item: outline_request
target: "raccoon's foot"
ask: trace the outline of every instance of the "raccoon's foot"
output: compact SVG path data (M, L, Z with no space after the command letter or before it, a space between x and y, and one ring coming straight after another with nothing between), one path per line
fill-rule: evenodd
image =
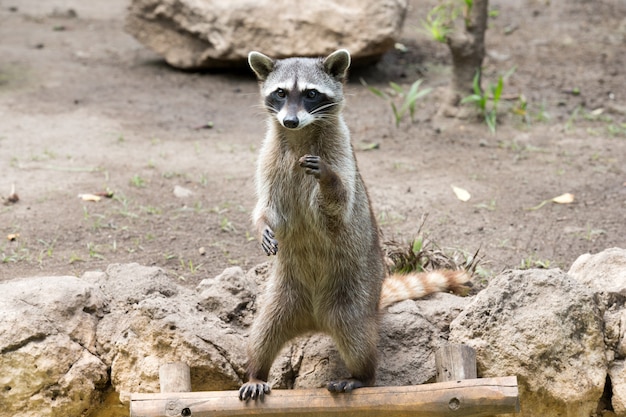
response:
M313 175L316 179L320 180L329 174L329 169L325 162L318 156L308 155L303 155L299 160L299 165L303 168L308 175Z
M278 242L275 237L273 230L268 226L266 226L263 231L262 236L262 240L261 244L263 249L268 256L272 255L276 255L278 251Z
M354 389L364 387L368 385L359 379L352 378L342 380L332 381L327 384L327 389L332 393L350 392Z
M251 378L247 383L243 384L239 391L239 399L243 401L248 401L249 399L256 400L263 400L265 394L269 394L271 390L270 385L266 382L255 378Z

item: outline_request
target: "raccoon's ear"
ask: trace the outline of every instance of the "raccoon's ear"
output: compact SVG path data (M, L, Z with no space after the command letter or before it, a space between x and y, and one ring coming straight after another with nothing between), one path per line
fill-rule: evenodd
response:
M248 56L248 61L249 65L254 72L257 76L259 80L264 81L267 77L274 69L274 60L267 56L261 53L255 51L251 51Z
M350 67L351 60L350 53L345 49L341 49L334 52L324 59L323 64L325 70L328 74L337 79L341 81L345 79L347 72L349 65Z

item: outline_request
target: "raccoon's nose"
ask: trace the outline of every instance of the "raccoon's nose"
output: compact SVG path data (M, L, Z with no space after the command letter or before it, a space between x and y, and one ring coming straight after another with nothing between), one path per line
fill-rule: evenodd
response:
M295 116L291 117L286 117L283 121L283 123L286 128L293 129L298 127L299 123L299 121L297 117Z

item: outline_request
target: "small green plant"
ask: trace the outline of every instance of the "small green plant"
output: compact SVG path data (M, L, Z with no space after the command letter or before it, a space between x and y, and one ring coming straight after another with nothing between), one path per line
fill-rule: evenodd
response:
M485 209L489 211L495 211L496 209L496 201L495 199L491 199L488 203L480 203L473 206L479 209Z
M489 83L488 87L483 91L480 86L481 73L479 69L473 79L473 94L465 97L461 100L461 104L470 103L474 105L483 117L491 133L495 134L497 122L497 111L502 95L505 80L511 76L515 70L515 66L503 76L499 76L496 84Z
M56 243L56 239L49 242L46 241L42 239L38 239L38 243L45 248L41 251L42 256L44 254L49 258L53 257L54 247Z
M606 126L609 135L614 136L626 136L626 123L619 123L615 124L611 123Z
M517 101L511 110L512 113L516 115L521 117L522 121L527 125L530 125L530 120L528 108L528 103L526 98L524 94L520 94Z
M143 178L136 174L130 179L130 184L138 188L142 188L145 187L146 183L146 182Z
M553 263L549 260L545 259L546 260L536 259L532 254L527 257L521 260L519 268L522 269L530 269L534 268L545 269L549 269Z
M89 257L94 259L105 260L104 256L99 253L96 246L92 243L87 243L87 248L89 253Z
M119 208L116 209L117 213L125 217L134 218L140 217L131 211L131 202L124 194L120 192L116 192L111 199L119 203Z
M594 229L590 227L587 227L587 230L583 233L581 237L586 240L591 241L595 241L599 236L606 235L606 231L602 229Z
M103 222L106 218L104 215L100 214L96 214L92 215L93 219L93 223L92 226L93 230L97 231L106 226Z
M149 205L150 206L141 206L141 209L146 213L150 215L161 215L163 211L161 208Z
M448 0L442 2L430 10L426 17L422 22L422 26L425 32L433 39L438 42L446 43L448 36L453 29L455 20L462 14L464 15L465 25L468 26L468 17L473 6L473 0Z
M73 252L70 256L69 260L68 261L69 264L73 264L77 262L82 262L84 261L80 256Z
M453 270L464 269L471 275L473 275L480 262L478 249L473 255L456 250L451 252L442 250L433 242L427 238L426 234L422 232L427 216L423 216L418 230L413 240L409 243L385 242L384 249L386 255L388 272L403 274L441 269L449 269Z
M546 105L545 101L543 101L540 106L539 110L534 114L534 120L538 122L545 122L549 121L551 117L549 113L547 112Z
M227 217L223 217L220 222L220 230L223 232L236 232L236 229L232 223Z
M392 109L394 116L396 127L398 127L401 121L408 111L412 122L414 121L414 117L417 101L431 92L431 88L420 89L421 84L424 80L420 79L416 81L405 91L403 87L394 82L390 82L390 93L369 85L361 78L361 83L372 93L388 102ZM396 102L402 102L398 107Z
M440 4L429 11L425 20L422 21L422 26L426 33L433 39L438 42L445 43L448 35L452 29L452 23L455 19L455 8L451 8L448 4Z
M581 108L580 104L579 106L576 106L572 112L572 113L568 118L565 124L565 129L566 131L570 130L573 126L574 122L578 119Z
M194 273L198 272L198 271L202 266L202 264L194 265L193 261L191 259L186 262L182 256L179 256L179 261L181 269L186 270L193 274Z
M178 257L174 254L170 253L164 253L163 256L165 261L169 261L173 259L175 259Z

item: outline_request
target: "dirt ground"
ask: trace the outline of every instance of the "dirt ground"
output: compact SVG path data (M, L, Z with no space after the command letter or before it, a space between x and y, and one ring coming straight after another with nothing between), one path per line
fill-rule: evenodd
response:
M122 30L127 1L33 0L0 0L0 194L7 204L0 206L0 279L40 275L77 275L115 263L135 262L161 267L191 286L233 264L249 268L265 260L248 217L254 204L253 177L255 160L265 126L256 82L249 71L218 73L183 72L169 67ZM441 121L434 117L450 73L448 50L419 31L421 21L434 2L412 1L401 40L408 51L390 51L377 65L352 71L345 116L351 130L359 164L386 239L411 240L426 213L425 232L440 246L473 253L480 246L487 274L518 267L568 267L581 254L626 244L626 3L622 0L493 1L484 72L486 85L512 68L517 69L506 82L495 136L479 120ZM359 78L382 89L392 80L407 86L420 77L434 91L419 103L414 123L406 119L396 129L389 105L363 88ZM78 194L108 192L114 195L98 202L82 201ZM571 204L539 203L569 192L576 197ZM452 192L453 185L471 192L471 200L462 203ZM519 94L527 100L526 116L519 115ZM20 200L12 205L7 201L13 184Z

